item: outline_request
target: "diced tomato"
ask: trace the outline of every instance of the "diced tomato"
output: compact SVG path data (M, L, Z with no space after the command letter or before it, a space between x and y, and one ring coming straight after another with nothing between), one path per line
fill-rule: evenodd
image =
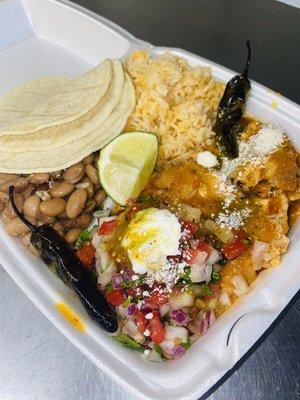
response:
M115 290L109 291L106 296L109 303L115 306L117 306L123 304L126 299L125 295L121 289L117 289Z
M143 333L146 330L148 322L144 314L139 310L137 310L135 314L135 320L138 327L139 332Z
M211 291L212 292L210 296L204 296L205 300L212 300L216 298L217 297L220 286L220 284L218 283L213 283L209 285L209 287Z
M210 245L202 241L202 242L199 243L197 247L198 250L206 252L208 254L208 258L209 257L213 249Z
M150 337L154 343L159 344L163 342L165 337L166 332L165 328L163 324L160 320L159 318L152 318L149 323L150 333Z
M95 257L95 249L91 243L86 243L80 248L76 250L76 254L77 256L84 265L84 266L89 267L93 264Z
M102 222L102 223L99 228L99 232L98 230L99 235L111 235L116 229L117 225L117 221L115 220L109 220L111 221L106 221Z
M198 263L202 261L203 262L205 262L209 257L211 253L213 248L209 245L203 241L199 241L196 248L191 247L185 250L184 253L184 259L189 265L193 265ZM205 259L203 261L202 258L202 254L199 252L203 252L207 254Z
M157 285L152 291L151 297L147 299L146 302L147 305L152 308L159 307L165 304L169 301L169 296L167 292L164 289L162 285Z
M236 240L242 240L246 239L247 235L246 231L242 229L236 229L238 230L234 230L234 233L236 237Z
M247 250L248 246L244 244L242 240L238 238L233 242L233 243L225 245L221 250L225 257L230 260L235 258Z
M184 220L180 222L183 229L188 231L193 235L195 235L199 229L199 225L196 223L190 221Z

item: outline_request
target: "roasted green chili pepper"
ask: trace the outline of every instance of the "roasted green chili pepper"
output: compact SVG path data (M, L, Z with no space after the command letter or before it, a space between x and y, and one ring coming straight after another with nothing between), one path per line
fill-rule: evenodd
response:
M102 327L109 332L115 332L118 327L117 318L114 311L110 306L103 295L99 290L96 283L68 244L51 226L47 224L37 227L30 223L17 208L14 202L13 196L14 186L9 186L9 196L12 207L18 217L29 227L32 232L30 241L37 250L40 257L52 272L54 272L69 286L76 292L84 307L88 314L94 322Z
M239 121L243 114L243 112L247 94L251 86L248 76L248 71L251 59L251 51L250 42L246 40L247 50L248 52L246 64L242 75L235 75L227 84L223 96L219 104L216 122L213 129L216 133L219 139L225 155L230 158L237 158L239 153L237 139L233 129L234 125Z

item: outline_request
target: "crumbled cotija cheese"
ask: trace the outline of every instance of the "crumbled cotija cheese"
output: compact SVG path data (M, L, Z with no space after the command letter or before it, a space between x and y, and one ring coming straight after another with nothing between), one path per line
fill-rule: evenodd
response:
M219 178L219 184L217 187L221 193L225 195L224 206L226 209L234 200L237 189L235 185L230 180L230 175L236 168L249 163L253 166L261 165L266 159L272 153L286 140L286 135L283 129L275 125L267 124L262 126L258 133L250 137L249 140L239 142L239 157L233 159L223 158L222 166L220 170L214 174Z
M204 151L197 154L196 162L206 168L212 168L217 166L218 164L218 160L216 156L212 153L209 151Z
M164 283L168 292L172 292L172 287L176 284L178 280L184 273L184 269L188 265L184 262L179 263L168 261L163 266L160 270L152 270L147 272L145 283L149 285L150 287L154 285L155 282Z
M258 165L265 161L266 158L272 153L286 140L286 136L284 130L276 126L271 124L267 124L262 127L258 132L258 133L250 137L248 141L245 142L243 141L239 143L239 157L232 159L224 158L223 164L220 173L228 177L237 167L246 164L250 162L252 166L253 165Z
M225 213L221 213L217 216L216 221L216 223L220 225L222 227L227 227L232 229L236 229L240 227L244 224L244 220L250 215L251 211L249 208L245 208L245 209L233 211L226 211Z

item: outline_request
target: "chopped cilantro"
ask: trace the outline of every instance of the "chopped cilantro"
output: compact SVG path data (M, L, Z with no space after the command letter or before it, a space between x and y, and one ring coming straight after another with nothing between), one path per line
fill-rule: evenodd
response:
M221 277L220 273L214 270L213 271L211 277L211 282L214 283L218 282L220 281Z
M220 266L225 266L226 265L228 261L224 258L223 258L219 260L218 263Z
M209 296L213 293L212 292L208 285L203 285L202 288L202 296Z
M116 336L113 336L113 338L125 347L129 348L133 350L137 350L141 351L142 350L142 346L134 340L127 335L122 333L120 333Z
M191 267L185 267L184 270L184 272L179 281L179 283L188 284L192 283L191 282L190 273L191 275Z
M131 302L132 301L132 297L130 296L129 295L125 301L124 301L122 305L123 307L127 307Z
M163 358L163 353L162 349L159 345L155 344L154 343L153 348L160 356L161 357Z
M139 286L143 284L144 283L144 279L145 278L141 277L140 278L134 281L130 281L126 282L124 280L121 284L121 288L123 289L134 288Z
M108 292L112 291L113 289L113 285L112 281L110 282L105 286L105 290Z
M251 240L248 238L246 238L242 240L242 243L245 245L250 245L251 244Z
M188 336L187 342L181 343L181 344L186 350L190 348L192 344L190 339Z
M74 247L77 249L81 248L85 243L90 241L91 240L91 236L89 231L87 229L83 229L78 238L76 242Z

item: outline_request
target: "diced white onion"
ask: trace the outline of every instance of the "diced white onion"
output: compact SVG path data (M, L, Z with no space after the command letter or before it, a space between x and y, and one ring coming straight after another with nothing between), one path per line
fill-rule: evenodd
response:
M122 306L123 305L118 305L120 306L116 306L115 308L117 315L121 317L121 318L125 318L126 314L126 312L127 308Z
M161 357L153 348L148 355L147 358L147 360L154 362L159 362L159 363L163 362L162 358Z
M218 262L220 258L219 252L215 249L212 249L211 253L207 261L206 262L207 264L212 265Z
M245 279L245 278L240 275L235 275L231 280L234 286L233 293L234 291L235 295L239 297L249 292L249 286Z
M160 308L160 312L161 316L162 317L168 314L171 309L171 307L169 303L165 303L167 304L163 304Z
M226 290L222 290L220 294L218 299L221 305L228 306L231 304L230 296L229 295L227 291Z
M115 204L115 203L111 198L107 196L105 200L104 201L102 206L103 210L112 210L114 208Z
M170 341L174 341L175 344L179 343L183 343L187 342L188 338L188 331L186 328L182 327L181 327L166 325L165 327L166 329L165 340Z
M206 279L205 270L205 265L203 264L201 265L193 265L191 268L190 278L193 283L202 282Z
M189 292L181 292L183 293L173 294L170 297L170 304L172 309L179 309L185 307L189 307L194 305L194 294Z
M261 265L263 258L264 253L269 251L270 246L269 243L266 243L261 241L255 240L253 247L252 258L252 259L254 270L259 270L262 268Z
M108 283L111 282L113 273L116 271L116 267L114 263L110 264L110 265L105 271L101 272L99 272L99 270L97 267L98 264L100 268L103 266L96 263L96 268L98 275L98 282L103 290Z
M136 324L133 320L127 320L122 328L122 333L126 334L136 341L137 342L141 344L145 341L145 338L143 334L139 332L138 328Z
M209 284L209 282L211 279L212 269L212 265L206 265L204 269L205 280L207 284L208 282Z

